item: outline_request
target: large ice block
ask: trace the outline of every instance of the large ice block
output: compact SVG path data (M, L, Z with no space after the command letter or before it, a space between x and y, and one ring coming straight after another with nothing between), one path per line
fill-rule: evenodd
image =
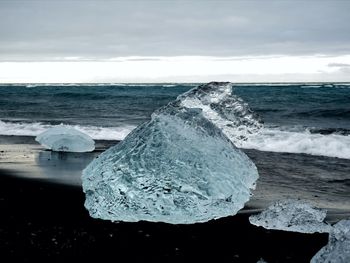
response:
M226 137L221 128L217 123L206 117L205 109L196 108L182 103L183 95L178 99L153 113L151 120L135 129L120 143L103 153L88 166L83 172L83 189L86 194L85 206L92 217L117 221L129 221L134 222L142 220L178 224L186 224L206 221L236 214L249 199L258 177L258 172L253 162ZM205 91L211 91L218 94L216 104L221 101L220 90L229 83L216 83L199 87Z

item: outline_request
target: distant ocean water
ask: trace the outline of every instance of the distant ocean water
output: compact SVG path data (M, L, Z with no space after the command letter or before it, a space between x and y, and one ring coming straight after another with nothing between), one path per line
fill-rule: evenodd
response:
M87 133L95 139L114 140L121 140L133 129L139 124L148 120L154 110L168 103L182 93L192 88L198 84L175 84L0 84L0 135L27 135L34 136L48 128L60 124L72 126ZM301 153L350 159L350 84L345 83L301 84L233 84L233 92L247 102L252 110L258 114L264 123L264 127L260 133L242 142L242 147L264 151Z

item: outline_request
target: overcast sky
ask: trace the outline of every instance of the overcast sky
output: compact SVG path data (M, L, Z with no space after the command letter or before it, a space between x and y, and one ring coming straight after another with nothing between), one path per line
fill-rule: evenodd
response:
M140 71L118 77L118 72L110 76L97 73L84 81L91 81L98 79L102 81L128 81L139 80L142 67L158 64L153 61L162 61L162 67L170 69L162 75L148 76L159 81L173 81L175 74L178 80L182 75L173 73L169 79L170 70L176 70L173 64L184 56L183 63L187 63L190 58L200 57L197 63L203 63L203 59L216 68L218 64L211 62L219 59L234 60L237 70L237 61L256 60L266 61L265 67L269 67L269 58L274 57L284 61L280 66L286 67L286 72L266 72L266 80L276 75L276 81L284 76L294 81L307 75L306 80L326 80L332 75L334 80L350 81L350 1L311 1L199 1L145 1L67 1L57 0L33 1L0 0L0 70L0 81L29 81L23 72L17 71L3 62L12 62L24 71L34 65L22 62L57 62L44 65L55 71L60 61L88 62L91 67L104 60L106 66L115 67L115 61L122 63L133 63ZM315 65L311 71L290 70L288 63L290 57L304 59L313 59ZM253 80L255 75L262 76L257 67L256 72L226 71L212 76L225 76L229 80L246 76ZM40 81L40 64L37 71L33 72L31 81ZM317 68L317 58L332 58L325 64ZM65 82L65 75L57 76L53 76L49 81ZM72 68L83 77L84 71L79 71L78 63ZM201 81L200 73L194 72L192 77ZM80 77L69 81L83 81ZM147 81L147 76L143 76L141 81Z

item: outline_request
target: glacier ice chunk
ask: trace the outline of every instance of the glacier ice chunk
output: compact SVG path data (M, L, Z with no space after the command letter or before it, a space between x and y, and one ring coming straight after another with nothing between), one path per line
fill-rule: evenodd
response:
M257 226L261 226L267 229L272 229L290 231L294 232L309 233L319 232L321 233L326 232L330 232L331 226L323 222L326 216L326 210L321 209L312 207L310 204L296 200L288 199L286 200L278 201L259 214L250 216L249 219L250 223Z
M53 151L66 152L92 152L95 148L95 142L91 137L86 134L75 129L63 126L56 126L45 131L38 135L35 139L37 141L46 148Z
M350 220L342 220L333 226L332 231L330 232L328 244L315 254L313 258L311 259L311 263L321 263L325 262L336 263L346 263L350 262Z
M203 116L212 122L223 131L223 132L236 146L240 147L250 136L258 133L264 125L259 117L259 116L250 109L248 104L240 98L232 93L232 84L228 82L219 83L217 82L212 82L207 84L201 85L196 88L190 90L182 95L178 96L177 100L181 106L189 108L199 108L203 110Z
M206 221L235 214L240 210L249 199L258 177L258 172L253 162L231 142L216 123L205 117L205 109L191 108L193 106L182 104L183 94L180 98L153 113L150 121L141 125L134 130L120 143L104 152L83 171L83 189L86 195L85 206L92 217L116 221L125 221L136 222L141 220L179 224L187 224ZM219 90L224 84L218 83L202 86L198 88L220 94ZM218 103L222 98L217 98Z

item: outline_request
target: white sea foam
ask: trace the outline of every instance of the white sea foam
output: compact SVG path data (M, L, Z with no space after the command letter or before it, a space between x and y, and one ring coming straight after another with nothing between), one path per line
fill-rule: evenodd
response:
M48 87L71 87L69 86L78 87L82 87L80 86L89 87L98 87L111 86L132 87L150 87L154 86L165 87L170 87L183 86L194 87L199 85L196 83L28 83L26 84L20 83L18 84L13 84L17 86L22 86L27 88ZM1 87L3 85L1 84L0 84Z
M127 134L131 132L136 126L131 125L127 125L118 127L101 127L91 126L69 125L64 125L62 126L69 128L73 128L83 132L87 134L94 139L101 140L121 140L125 138ZM48 129L58 125L52 125L44 124L39 122L29 123L6 122L0 121L0 135L6 135L29 136L36 136Z
M276 129L271 129L265 128L260 131L260 133L250 137L247 141L242 142L242 148L249 148L264 151L280 152L297 153L301 153L342 158L350 159L350 136L346 136L334 134L327 135L317 134L312 134L307 131L301 132L283 131Z
M318 134L312 134L307 131L302 132L292 131L283 131L276 129L263 128L258 134L250 136L247 141L242 141L240 147L265 151L296 153L301 153L350 159L350 136L346 136L335 134L326 135ZM94 139L103 140L122 140L137 126L129 125L114 127L80 126L81 125L63 125L74 128L87 134ZM31 123L6 122L0 121L0 135L35 136L46 130L55 126L36 122Z

